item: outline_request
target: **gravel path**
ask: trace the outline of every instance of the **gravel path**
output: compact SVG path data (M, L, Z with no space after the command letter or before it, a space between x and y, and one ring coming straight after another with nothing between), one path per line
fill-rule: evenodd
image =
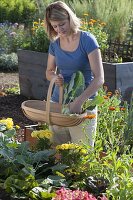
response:
M5 73L1 72L0 75L0 90L3 88L11 86L14 86L19 84L19 74L17 72L13 73Z

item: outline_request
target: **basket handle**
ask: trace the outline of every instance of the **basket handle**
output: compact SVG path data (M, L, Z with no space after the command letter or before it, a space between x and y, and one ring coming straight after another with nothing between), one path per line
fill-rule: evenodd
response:
M50 82L48 90L47 98L46 105L46 121L49 125L50 123L50 105L51 99L52 91L56 78L55 76ZM61 104L62 106L63 96L63 86L60 86L59 89L59 104Z

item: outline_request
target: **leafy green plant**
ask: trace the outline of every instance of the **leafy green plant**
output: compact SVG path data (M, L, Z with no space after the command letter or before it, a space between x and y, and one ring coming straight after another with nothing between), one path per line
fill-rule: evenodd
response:
M126 123L126 119L128 115L128 106L126 102L122 105L121 102L121 96L119 91L117 90L114 95L112 92L107 92L107 93L102 90L100 90L100 96L104 95L103 96L104 98L104 102L99 106L98 111L99 109L98 125L97 132L98 130L97 137L99 138L104 138L103 141L103 146L105 149L103 150L106 150L111 148L113 149L111 150L116 149L117 146L121 146L123 150L123 141L124 143L123 136L124 130L127 124Z
M35 51L44 52L48 52L48 49L50 41L49 40L47 36L44 22L43 20L41 23L40 18L38 22L33 22L32 32L31 36L31 40L30 49Z
M3 91L5 91L5 93L10 94L20 94L20 90L19 85L15 85L17 86L7 88Z
M125 144L129 144L132 145L133 148L133 125L132 121L133 117L133 95L132 93L131 100L129 107L128 115L126 119L127 125L125 128L124 133L124 138Z
M85 88L85 82L84 77L82 73L83 72L77 71L75 74L74 72L69 83L64 84L64 89L63 104L62 113L65 114L70 114L70 110L69 109L68 104L71 102L83 92ZM95 96L93 100L89 100L89 99L85 101L82 105L82 112L84 112L88 109L92 110L93 108L94 110L95 106L101 103L102 103L103 99L103 98L99 96Z

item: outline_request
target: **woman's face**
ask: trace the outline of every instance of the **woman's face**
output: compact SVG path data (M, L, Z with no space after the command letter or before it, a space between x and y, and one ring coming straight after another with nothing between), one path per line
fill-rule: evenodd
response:
M68 19L61 21L50 21L51 25L55 31L58 35L60 38L60 36L63 37L68 36L70 33L70 23Z

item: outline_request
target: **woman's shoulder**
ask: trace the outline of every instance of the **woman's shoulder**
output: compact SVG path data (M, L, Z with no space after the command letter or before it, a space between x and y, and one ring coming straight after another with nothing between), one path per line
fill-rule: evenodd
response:
M97 48L99 48L99 45L95 36L91 33L87 31L82 31L81 29L81 41L80 39L81 43L80 41L82 48L83 46L83 50L84 49L88 52L90 52Z
M85 31L81 30L81 38L86 39L91 39L89 40L94 39L95 39L95 37L91 32L87 31Z

